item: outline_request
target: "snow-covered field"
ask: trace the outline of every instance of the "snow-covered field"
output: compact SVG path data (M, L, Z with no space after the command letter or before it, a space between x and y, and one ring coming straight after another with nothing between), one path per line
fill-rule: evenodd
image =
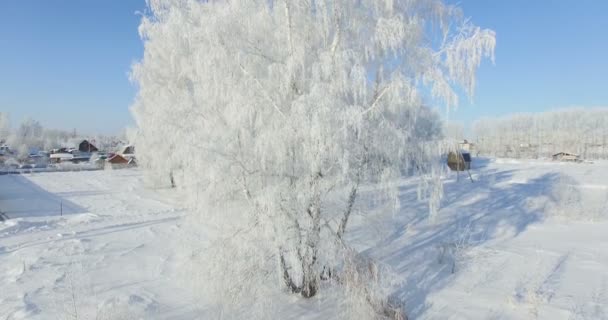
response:
M538 161L486 160L475 164L472 184L466 175L446 177L442 208L434 220L425 219L426 205L417 199L416 179L400 181L401 213L394 216L357 217L347 235L361 252L381 262L395 278L391 288L395 298L405 302L410 319L608 319L608 163L582 164L564 164ZM178 206L179 201L171 190L144 189L140 172L130 169L111 171L63 172L0 176L0 209L7 221L0 222L0 319L206 319L207 304L196 288L197 284L190 275L190 244L198 235L187 217L193 215ZM276 303L276 319L326 319L335 316L335 299L330 298L332 290L307 301L285 295L286 307Z
M42 173L29 175L9 175L0 177L0 206L9 219L0 225L0 314L2 319L93 319L171 318L196 319L195 304L189 300L191 293L185 293L175 284L179 271L174 263L175 252L180 248L180 232L184 212L158 199L158 193L146 191L141 187L140 172L131 170Z

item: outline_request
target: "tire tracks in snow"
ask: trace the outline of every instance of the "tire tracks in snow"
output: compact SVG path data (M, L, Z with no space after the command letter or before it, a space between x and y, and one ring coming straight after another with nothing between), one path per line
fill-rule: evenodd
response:
M47 244L82 238L83 237L89 238L94 237L101 236L113 233L126 231L138 228L142 228L173 221L178 221L182 216L172 216L159 219L122 223L104 226L97 228L74 232L70 234L59 234L60 238L45 239L33 241L25 244L11 247L4 247L3 253L12 253L24 249Z

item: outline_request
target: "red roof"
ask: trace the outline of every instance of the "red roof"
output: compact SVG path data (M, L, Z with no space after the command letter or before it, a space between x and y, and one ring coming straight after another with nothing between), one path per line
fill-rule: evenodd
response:
M127 164L129 161L121 155L116 154L107 159L108 162L112 164Z

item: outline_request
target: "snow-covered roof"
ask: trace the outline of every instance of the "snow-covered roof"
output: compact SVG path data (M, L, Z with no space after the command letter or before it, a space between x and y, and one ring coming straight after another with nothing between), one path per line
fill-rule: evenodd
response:
M74 155L70 153L53 153L55 154L51 154L50 157L52 159L73 159L74 157Z
M578 157L579 155L574 153L566 152L559 152L553 155L554 156L563 155L574 156Z

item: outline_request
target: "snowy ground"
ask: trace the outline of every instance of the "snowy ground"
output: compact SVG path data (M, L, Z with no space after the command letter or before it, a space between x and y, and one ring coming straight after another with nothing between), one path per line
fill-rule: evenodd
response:
M415 180L401 182L401 213L393 217L372 217L354 219L349 234L350 240L364 253L378 260L394 273L396 281L392 288L395 297L405 301L411 319L608 319L608 163L582 164L561 164L548 162L495 160L477 162L472 184L466 176L451 176L446 181L442 208L435 220L425 219L425 203L417 200ZM205 303L190 286L184 284L188 258L184 249L193 233L186 219L188 212L177 207L178 202L168 190L153 191L143 188L138 170L111 171L65 172L0 176L0 209L8 219L0 224L0 319L205 319ZM279 310L281 318L323 319L332 317L334 304L327 293L309 301L286 297L291 304Z
M130 170L85 172L43 173L28 175L9 175L0 177L0 206L9 219L0 225L0 319L75 319L74 313L78 313L78 319L129 319L141 317L196 319L195 303L188 300L191 294L180 289L174 280L178 274L174 262L174 250L180 246L180 231L183 212L164 202L157 200L158 194L141 189L139 172Z

